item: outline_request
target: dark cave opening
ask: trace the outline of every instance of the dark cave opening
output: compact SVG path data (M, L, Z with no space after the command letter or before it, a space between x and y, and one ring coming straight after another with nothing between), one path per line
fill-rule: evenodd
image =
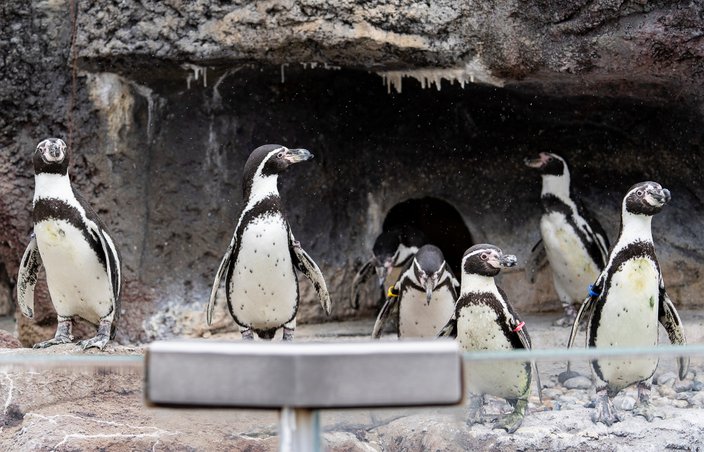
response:
M411 199L398 203L389 210L383 224L383 230L387 231L395 226L404 225L410 225L425 233L429 243L441 249L447 262L451 267L456 277L460 277L461 260L465 250L474 244L473 238L460 213L449 203L441 199L430 197Z

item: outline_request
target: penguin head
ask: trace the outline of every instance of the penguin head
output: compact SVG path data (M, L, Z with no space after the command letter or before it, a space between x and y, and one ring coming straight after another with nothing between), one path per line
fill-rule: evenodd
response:
M246 162L244 168L243 181L245 197L249 196L249 192L255 178L264 178L268 176L276 176L293 164L309 160L313 158L313 154L309 151L305 149L289 149L285 146L273 144L268 144L257 148L251 153Z
M445 265L445 260L442 251L434 245L424 245L418 251L414 257L413 264L413 271L416 278L421 285L425 289L426 295L426 303L429 304L431 300L433 292L440 281Z
M566 160L554 153L541 152L538 158L532 159L527 158L524 160L524 164L529 167L539 170L542 175L562 176L568 172Z
M517 260L515 255L511 255L503 254L500 248L489 244L480 244L470 247L464 254L462 262L463 273L470 274L476 274L484 276L494 276L498 274L503 267L511 267L516 265Z
M383 232L377 237L373 246L373 258L380 284L383 285L385 279L392 268L398 266L402 263L421 246L425 243L425 237L422 232L408 225L400 225Z
M37 147L34 154L33 161L36 174L44 173L63 174L68 174L69 156L69 151L64 141L58 138L49 138L40 142Z
M671 195L669 190L662 187L658 182L647 181L636 184L630 188L623 201L623 209L627 212L638 215L652 216L660 212L665 204L670 201Z

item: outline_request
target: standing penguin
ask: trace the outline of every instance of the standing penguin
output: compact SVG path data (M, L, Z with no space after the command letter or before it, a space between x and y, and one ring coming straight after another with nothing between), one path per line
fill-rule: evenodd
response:
M440 249L432 245L425 245L420 248L411 261L405 266L405 270L395 285L389 287L387 299L378 316L373 329L372 338L379 338L386 321L394 306L398 305L398 338L434 338L453 315L459 284L445 260Z
M283 146L270 144L259 147L251 153L244 167L243 188L246 204L241 214L232 239L216 274L209 301L206 318L209 326L211 322L217 293L222 277L226 272L226 292L229 311L240 329L243 339L253 339L253 331L262 339L272 339L277 330L283 326L283 340L292 340L299 301L299 287L294 267L307 276L313 284L325 312L329 315L331 308L331 302L323 276L319 268L294 238L284 214L282 202L278 190L278 176L290 165L312 159L313 155L305 149L289 149Z
M399 225L381 233L376 239L373 247L371 259L362 266L356 275L352 283L351 299L351 306L355 309L359 308L360 289L362 284L371 277L375 270L378 277L379 285L382 291L381 296L383 301L386 288L397 283L400 276L401 271L410 261L421 246L426 243L426 237L421 231L409 225Z
M576 313L575 305L583 300L584 288L595 280L606 264L609 244L606 234L600 224L583 206L579 199L572 194L570 188L570 174L566 161L556 154L542 152L537 159L526 159L525 164L540 171L542 178L541 200L543 209L540 225L542 240L534 247L531 262L538 260L540 256L545 254L552 270L554 286L566 315L554 323L561 326L569 326L573 323ZM539 267L537 263L528 266Z
M622 202L621 225L618 239L609 256L608 264L589 291L589 295L584 301L572 328L568 348L574 342L580 319L590 312L587 334L587 346L592 347L652 347L658 344L658 322L663 325L672 344L686 345L685 335L678 313L666 292L661 272L655 253L651 229L652 216L658 213L670 199L670 192L654 182L642 182L631 187ZM597 401L593 421L610 425L619 420L611 400L619 391L634 383L638 383L638 404L633 412L651 421L654 415L650 400L651 381L658 363L657 357L630 358L608 358L595 360L590 363L596 381ZM690 358L679 358L679 376L682 380L687 374Z
M73 316L78 316L98 326L97 336L81 341L77 344L84 349L95 347L102 350L115 335L120 309L121 267L119 254L105 226L81 195L72 187L68 174L70 151L61 139L50 138L39 143L33 157L35 176L35 191L33 199L33 213L34 233L20 263L17 287L18 304L23 314L31 319L34 314L34 290L40 265L44 265L49 293L58 318L58 325L54 338L34 345L34 349L73 342L72 329Z
M531 342L523 322L510 304L504 292L495 283L494 277L499 273L502 267L513 267L516 263L516 256L506 255L497 247L487 244L480 244L471 247L465 253L462 260L461 292L456 304L455 314L438 336L456 337L464 351L491 351L531 349ZM511 413L505 416L498 421L494 428L502 428L513 434L520 426L525 416L532 377L536 378L540 396L541 388L537 367L534 372L530 362L514 361L503 361L499 362L476 362L467 368L467 379L470 392L480 396L472 400L470 422L480 421L483 413L482 399L484 394L505 398L515 410Z

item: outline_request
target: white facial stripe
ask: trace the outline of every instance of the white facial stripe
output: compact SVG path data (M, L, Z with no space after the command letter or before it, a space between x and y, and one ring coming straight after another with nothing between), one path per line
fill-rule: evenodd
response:
M253 207L256 203L269 196L278 194L278 175L274 174L265 176L262 173L264 167L272 156L287 149L284 146L273 150L267 154L267 155L258 166L252 181L252 185L249 198L244 211L246 211Z
M472 256L475 256L480 254L485 253L492 255L498 255L499 252L493 249L488 248L486 249L480 249L476 250L469 254L464 257L462 262L464 267L464 265L466 260Z
M46 199L58 199L66 202L80 211L83 217L85 217L85 211L76 198L71 187L69 176L66 174L40 173L35 176L35 190L33 200L35 203L39 198Z

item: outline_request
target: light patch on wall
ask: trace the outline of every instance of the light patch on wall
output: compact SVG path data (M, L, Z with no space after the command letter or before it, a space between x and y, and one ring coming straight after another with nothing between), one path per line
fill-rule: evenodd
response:
M107 130L106 154L119 152L119 147L121 131L125 128L129 129L132 125L134 98L131 90L130 83L116 74L103 72L104 73L87 73L81 74L86 76L90 99L100 113Z
M382 225L384 214L382 206L375 198L373 194L370 191L367 195L367 200L368 204L365 237L367 242L365 245L365 249L371 249L375 238L381 231L380 225Z

